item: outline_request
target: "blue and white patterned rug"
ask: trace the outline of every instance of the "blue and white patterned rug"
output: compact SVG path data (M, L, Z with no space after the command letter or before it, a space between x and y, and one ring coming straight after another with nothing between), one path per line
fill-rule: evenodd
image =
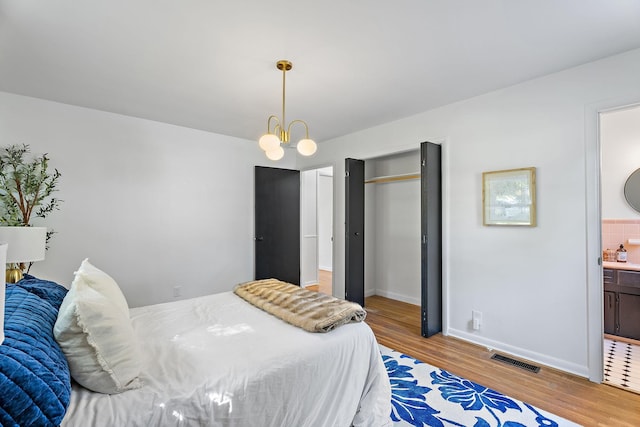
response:
M395 426L410 426L421 427L430 426L445 427L449 426L470 427L522 427L579 426L577 424L485 387L380 345L383 360L390 378L392 393L392 410L391 417Z

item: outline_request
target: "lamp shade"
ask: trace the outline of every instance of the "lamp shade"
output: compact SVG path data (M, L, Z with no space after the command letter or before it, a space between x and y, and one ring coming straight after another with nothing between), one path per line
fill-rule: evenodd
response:
M284 150L280 145L273 150L267 151L266 154L267 158L274 161L280 160L284 155Z
M297 147L298 152L303 155L308 156L312 155L317 151L317 147L316 143L312 140L307 138L308 139L303 139L298 142Z
M31 227L20 226L16 227L0 227L0 244L4 243L8 243L6 263L17 263L39 261L45 259L46 243L46 227Z
M280 146L280 141L278 137L273 134L267 133L260 138L259 143L260 148L264 150L265 152L272 151L276 149Z

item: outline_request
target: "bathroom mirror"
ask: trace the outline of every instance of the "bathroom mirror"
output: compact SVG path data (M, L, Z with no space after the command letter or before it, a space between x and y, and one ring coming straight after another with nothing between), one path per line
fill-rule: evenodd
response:
M625 197L630 206L637 211L640 212L640 168L632 173L627 180L624 187L624 191Z

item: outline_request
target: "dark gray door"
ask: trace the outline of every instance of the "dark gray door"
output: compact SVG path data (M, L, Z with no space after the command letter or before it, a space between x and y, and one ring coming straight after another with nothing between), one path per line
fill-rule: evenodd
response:
M441 145L425 142L421 146L421 231L422 235L421 256L421 278L422 284L421 299L422 323L421 332L424 337L428 337L442 331L442 225L441 214L442 210L441 195Z
M256 166L255 172L255 279L274 278L298 285L300 280L300 171Z
M364 161L360 160L347 158L345 162L345 203L346 207L345 218L345 299L359 304L364 307L364 183Z

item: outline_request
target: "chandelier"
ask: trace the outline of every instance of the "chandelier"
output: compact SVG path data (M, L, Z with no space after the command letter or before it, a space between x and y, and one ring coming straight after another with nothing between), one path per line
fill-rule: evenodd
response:
M300 123L304 126L305 132L305 137L298 142L296 146L298 152L305 156L313 155L317 149L316 143L309 137L307 124L302 120L294 120L287 125L285 119L285 92L286 72L292 69L292 63L287 60L281 60L276 63L276 67L283 72L282 77L282 115L280 120L276 115L269 116L267 123L267 133L262 136L259 140L259 145L261 149L265 151L267 158L274 161L281 159L284 155L284 151L283 146L290 143L290 135L292 126L296 123Z

